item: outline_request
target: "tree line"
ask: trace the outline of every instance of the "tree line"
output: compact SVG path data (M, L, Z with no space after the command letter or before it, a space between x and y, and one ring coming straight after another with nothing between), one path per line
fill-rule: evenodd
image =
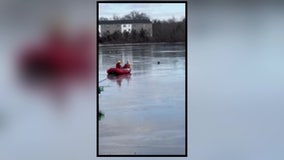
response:
M153 20L152 23L152 37L150 37L150 35L146 30L142 29L139 31L133 30L130 32L125 32L121 33L120 31L117 31L111 34L112 33L107 32L103 33L99 39L99 43L135 43L156 42L185 42L186 38L186 30L185 26L186 22L185 18L181 21L176 21L175 17L170 19L161 21L162 20ZM149 16L147 14L134 11L120 18L115 15L113 16L112 20L150 20ZM111 20L106 18L102 17L99 19L104 21Z

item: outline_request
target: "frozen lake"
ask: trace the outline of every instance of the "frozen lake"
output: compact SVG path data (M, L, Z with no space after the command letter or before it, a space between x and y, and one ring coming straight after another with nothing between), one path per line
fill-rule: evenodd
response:
M127 45L121 46L117 45L99 46L99 74L100 86L104 86L104 90L99 97L99 110L105 114L104 118L99 121L99 155L157 155L185 155L185 74L185 44L145 44L143 45ZM131 76L107 77L106 69L114 67L117 60L121 60L123 65L128 59L132 66Z

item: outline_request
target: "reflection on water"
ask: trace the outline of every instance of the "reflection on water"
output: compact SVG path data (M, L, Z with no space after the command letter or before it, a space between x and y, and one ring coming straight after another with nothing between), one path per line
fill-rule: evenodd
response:
M185 44L143 44L145 45L105 46L99 46L99 74L100 86L107 86L99 97L99 109L104 112L106 116L99 123L99 155L129 155L133 154L140 155L185 155ZM114 67L117 60L121 60L123 65L128 59L132 66L132 70L131 75L126 75L113 77L107 75L106 70L111 67Z
M107 75L107 78L111 81L112 81L116 82L119 87L121 87L122 81L125 79L127 82L128 85L131 78L131 74L127 74L125 75L117 75L119 76L111 75Z

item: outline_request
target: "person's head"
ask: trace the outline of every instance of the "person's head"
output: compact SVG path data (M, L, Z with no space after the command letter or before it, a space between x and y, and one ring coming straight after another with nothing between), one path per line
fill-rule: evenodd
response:
M119 60L116 62L120 64L122 62Z

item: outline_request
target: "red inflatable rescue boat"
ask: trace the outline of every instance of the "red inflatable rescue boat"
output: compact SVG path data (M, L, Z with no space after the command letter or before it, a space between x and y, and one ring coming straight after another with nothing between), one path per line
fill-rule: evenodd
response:
M130 68L120 68L122 69L118 68L111 68L107 70L107 72L108 74L117 75L130 74L131 70Z

